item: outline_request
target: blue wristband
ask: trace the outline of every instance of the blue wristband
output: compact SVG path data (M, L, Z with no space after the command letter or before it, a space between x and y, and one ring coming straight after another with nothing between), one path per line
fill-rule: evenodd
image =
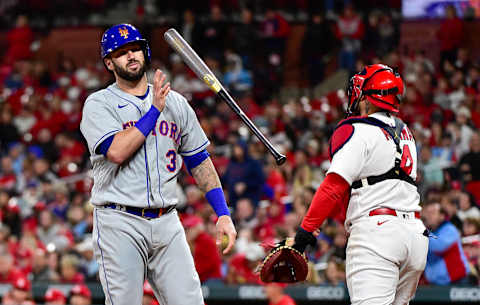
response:
M135 127L140 130L145 137L149 136L148 135L156 125L156 122L160 114L160 112L156 107L152 105L150 109L141 119L136 122Z
M225 198L224 193L221 187L219 187L208 191L205 195L205 196L207 200L214 210L218 217L225 215L226 215L230 216L230 212L227 206L227 204Z

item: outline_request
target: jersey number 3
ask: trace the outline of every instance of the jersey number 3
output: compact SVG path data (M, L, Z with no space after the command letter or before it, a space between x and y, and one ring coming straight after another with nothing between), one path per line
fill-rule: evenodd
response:
M409 147L406 143L403 147L402 153L402 157L401 161L400 166L405 173L409 175L410 175L412 171L413 161Z
M167 170L171 171L169 172L174 172L176 169L176 152L173 150L169 150L166 154L167 159L171 160L169 161L171 162L166 165Z

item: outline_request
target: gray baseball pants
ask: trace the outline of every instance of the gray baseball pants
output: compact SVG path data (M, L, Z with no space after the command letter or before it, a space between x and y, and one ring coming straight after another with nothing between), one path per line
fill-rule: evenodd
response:
M95 257L99 265L99 275L105 295L105 304L112 305L130 305L142 303L144 280L148 279L160 304L165 305L204 305L200 282L186 238L185 233L178 216L176 210L163 215L158 218L149 220L121 211L107 208L95 207L94 212L93 241Z

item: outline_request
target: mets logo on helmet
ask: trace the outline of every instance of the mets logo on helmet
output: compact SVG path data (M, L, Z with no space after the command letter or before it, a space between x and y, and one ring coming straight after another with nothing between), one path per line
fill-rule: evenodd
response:
M121 36L125 38L123 39L127 39L129 34L128 29L125 27L121 28L119 28L120 37Z

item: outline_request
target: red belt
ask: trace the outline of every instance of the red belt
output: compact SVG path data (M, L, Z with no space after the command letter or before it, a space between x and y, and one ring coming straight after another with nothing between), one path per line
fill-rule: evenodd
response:
M370 210L369 216L384 215L398 216L396 210L383 207L385 208L378 208L371 211ZM420 212L416 211L414 212L415 218L420 219Z

